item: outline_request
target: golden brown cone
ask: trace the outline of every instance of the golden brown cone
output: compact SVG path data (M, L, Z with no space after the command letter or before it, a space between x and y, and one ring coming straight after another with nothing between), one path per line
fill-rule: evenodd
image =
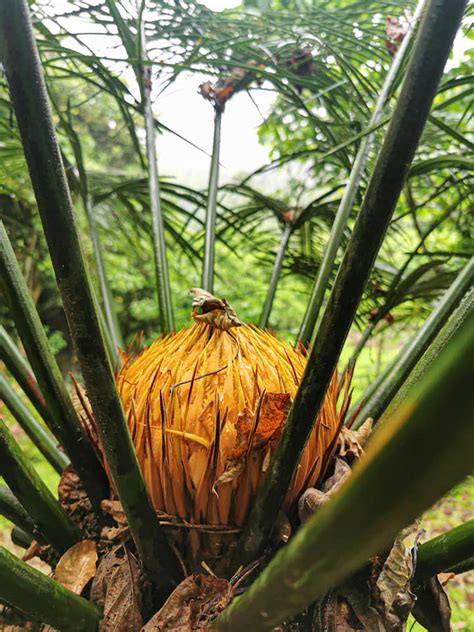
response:
M304 355L265 331L246 325L222 331L203 323L196 324L159 339L137 357L125 357L118 379L118 385L138 459L155 508L194 524L242 526L251 502L262 482L271 457L277 444L306 363ZM328 453L334 450L348 398L348 378L342 385L334 374L323 406L288 492L284 508L288 508L307 487L315 485L328 459ZM338 396L341 389L341 402L338 408Z

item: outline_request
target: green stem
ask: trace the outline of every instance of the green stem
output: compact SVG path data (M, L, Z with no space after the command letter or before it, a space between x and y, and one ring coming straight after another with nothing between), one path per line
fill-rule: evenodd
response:
M40 478L11 435L5 423L0 418L0 473L17 499L31 517L41 533L60 555L80 539L80 533L63 512L58 502Z
M468 572L474 570L474 556L473 556L449 568L448 571L456 574L460 574Z
M110 287L106 276L104 263L102 253L98 236L96 223L89 195L88 193L83 196L83 204L88 221L93 250L101 293L102 302L107 326L107 330L112 339L113 347L112 362L115 362L117 355L117 348L123 348L124 345Z
M0 485L0 514L34 538L38 538L35 525L21 504L14 495L7 487Z
M164 590L176 584L182 576L180 565L157 519L141 474L123 411L95 309L78 236L65 174L58 147L37 49L34 39L26 0L4 0L0 5L0 23L3 60L33 186L71 335L74 342L87 392L110 474L126 515L129 527L146 574L157 587Z
M267 327L275 296L278 282L281 273L284 255L293 231L293 224L288 222L282 234L278 250L276 255L268 289L262 313L259 324L259 327L263 329Z
M50 416L43 397L40 391L35 377L30 367L17 348L15 344L3 326L0 326L0 359L17 382L22 390L32 403L40 415L49 427L51 423Z
M457 331L468 317L474 312L474 288L471 288L464 297L459 306L453 313L446 324L419 361L399 390L386 410L381 418L381 423L387 417L393 414L396 409L402 405L410 388L413 388L426 372Z
M389 547L400 530L410 524L439 498L471 472L474 449L474 428L469 422L474 404L474 393L472 387L472 355L474 351L474 323L471 319L437 360L418 387L411 392L404 407L375 432L368 445L365 456L355 466L352 474L331 501L318 510L298 531L289 543L281 549L244 595L235 599L216 621L215 628L221 632L248 630L258 632L272 629L342 582L371 558ZM448 432L445 419L450 419Z
M68 393L54 355L51 350L43 327L20 270L3 224L0 220L0 284L10 305L11 313L29 360L36 376L49 411L50 430L63 446L91 499L98 508L107 491L107 483L104 471L98 461L95 453L87 438L84 430L81 426ZM0 13L0 25L4 24Z
M104 335L112 337L112 344L110 349L112 362L116 361L118 347L124 348L123 341L112 294L105 270L105 266L97 230L97 226L90 198L88 178L83 159L82 148L79 138L73 126L69 109L67 117L63 115L58 107L55 108L66 130L74 153L79 175L79 189L88 224L101 294L102 302L104 308L106 325Z
M160 315L160 326L163 331L174 331L174 320L167 259L166 252L166 245L164 233L164 221L161 200L156 150L155 125L152 108L151 93L152 88L151 77L151 67L145 64L142 71L141 84L146 140L148 176L148 181L154 242L154 250L157 290ZM143 60L147 61L145 28L142 20L141 25L141 45Z
M442 572L446 572L450 569L474 556L474 519L463 524L420 545L418 549L417 562L415 576L415 580L421 583L429 578Z
M353 423L353 428L357 429L369 416L378 420L399 390L415 366L439 333L473 282L474 278L474 259L471 259L461 271L456 279L439 302L414 338L405 345L398 355L379 375L370 385L362 397L364 403Z
M209 176L207 204L205 227L205 237L203 267L201 284L203 288L212 294L214 290L214 270L215 248L215 233L217 213L217 198L219 174L220 149L221 137L222 108L215 106L214 129L212 155Z
M313 288L311 297L297 339L306 346L311 340L324 299L325 294L341 241L346 228L349 215L354 203L357 193L371 150L373 139L373 132L364 137L361 142L332 227L331 232ZM420 0L418 4L414 15L410 22L409 28L392 62L375 105L368 127L374 127L382 118L384 107L396 81L398 73L406 54L413 32L427 0Z
M18 609L30 618L50 625L54 628L66 632L95 632L98 628L99 622L102 616L100 609L94 604L68 590L52 579L18 559L4 548L0 546L0 599L13 607Z
M421 238L403 264L394 276L387 291L384 304L378 311L376 317L367 326L357 344L355 348L350 362L353 364L370 337L376 326L389 312L393 305L394 294L400 282L402 281L403 275L411 262L423 246L430 234L444 222L456 209L464 198L461 196L424 232Z
M320 408L365 287L419 141L440 79L462 16L466 0L431 0L420 27L399 99L377 160L363 203L319 328L303 377L288 416L282 436L263 483L256 498L240 539L236 554L237 565L249 563L259 556L267 543L278 513Z
M11 532L10 536L13 543L14 544L25 549L28 549L32 542L34 538L22 529L18 527L14 527Z
M91 284L90 288L95 310L96 310L97 315L101 331L104 341L106 349L108 353L110 362L114 364L117 360L117 347L115 343L100 304L97 297L97 294L93 285Z
M69 460L64 453L59 450L51 436L38 422L8 382L3 374L0 372L0 397L4 402L6 406L22 428L34 444L56 471L60 474L69 465Z

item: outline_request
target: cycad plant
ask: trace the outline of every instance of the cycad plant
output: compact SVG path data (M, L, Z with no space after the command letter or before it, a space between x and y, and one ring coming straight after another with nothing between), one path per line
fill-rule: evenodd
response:
M474 525L470 521L439 538L417 545L417 517L471 471L474 437L468 418L473 405L469 376L473 347L473 260L467 259L413 342L407 345L361 402L351 408L353 365L338 371L338 361L402 191L466 5L463 0L432 0L420 3L416 15L422 13L408 61L398 57L367 128L355 134L354 143L365 137L337 213L303 328L303 340L291 347L268 331L242 321L236 306L210 293L219 267L214 251L220 214L225 232L245 233L244 224L267 204L245 205L236 213L218 199L219 126L222 109L214 84L216 136L207 198L184 187L175 189L204 208L203 288L192 288L189 301L193 323L175 332L169 287L161 187L158 177L145 20L156 15L141 2L133 19L114 1L94 8L103 24L113 24L135 72L140 98L119 104L137 152L141 152L134 119L144 116L147 154L140 164L145 169L162 333L149 347L137 335L126 349L116 348L120 337L93 221L89 223L100 280L100 296L94 296L79 237L65 165L68 159L58 146L44 76L63 52L44 23L36 26L49 47L46 63L41 66L26 0L4 0L0 6L1 58L42 225L80 370L68 388L61 374L3 224L0 228L1 289L29 362L25 360L4 328L0 333L0 357L49 430L44 428L7 379L0 379L1 399L61 476L56 498L28 461L4 421L0 420L0 472L8 487L0 487L0 510L16 525L12 538L52 566L51 578L0 548L0 597L10 615L61 630L354 630L403 630L410 612L431 629L449 629L446 600L436 575L443 571L462 572L473 565ZM184 42L189 65L202 63L202 41L226 46L227 88L245 90L259 76L278 85L293 107L306 108L300 93L310 81L311 51L298 40L296 47L268 36L269 46L252 48L244 36L239 59L232 56L232 21L216 33L211 11L195 30L194 14L205 10L180 4L163 7L160 16L175 39ZM381 125L379 113L399 82L401 87L353 226L345 226L367 163L370 135ZM311 222L311 213L320 211L323 195L288 221L277 253L261 323L267 323L291 233ZM69 111L56 119L72 143L80 194L89 220L93 215L94 196ZM146 182L115 177L110 192L134 215ZM338 90L349 77L319 87L338 95L324 104L335 117L340 106ZM236 40L254 24L255 13L239 13L235 22ZM347 143L336 143L327 153L350 170ZM114 87L114 77L96 56L87 62ZM400 397L395 397L416 366L422 379ZM396 276L383 313L388 314L406 267ZM292 20L284 11L275 19L286 34ZM318 133L337 136L321 115ZM232 193L253 197L255 190L244 183ZM166 30L155 24L164 51ZM177 234L187 248L187 225ZM332 53L341 60L346 40ZM341 262L335 260L340 242L345 246ZM217 47L207 54L217 68ZM355 90L368 88L363 73ZM272 71L272 62L284 68L279 76ZM408 33L401 51L403 56L410 47ZM196 213L184 214L187 222L196 222ZM322 311L325 287L332 290ZM340 263L333 283L330 270Z

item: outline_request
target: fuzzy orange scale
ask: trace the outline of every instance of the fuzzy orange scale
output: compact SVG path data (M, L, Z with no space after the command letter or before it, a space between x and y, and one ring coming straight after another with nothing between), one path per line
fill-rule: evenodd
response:
M190 327L159 339L137 357L124 357L124 364L118 376L118 385L138 459L155 508L194 524L242 526L251 502L261 484L282 430L306 363L304 355L265 331L246 325L222 331L203 323L195 323ZM296 472L285 503L287 509L306 488L316 483L340 428L341 414L347 399L347 387L343 389L342 402L338 408L338 397L341 387L335 374L328 390L323 407Z

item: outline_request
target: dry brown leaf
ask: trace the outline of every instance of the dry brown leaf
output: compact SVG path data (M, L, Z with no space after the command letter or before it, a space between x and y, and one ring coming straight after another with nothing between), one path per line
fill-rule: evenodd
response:
M120 501L105 499L101 501L101 509L107 514L111 516L118 526L116 527L104 527L101 532L101 538L108 541L113 542L123 541L129 532L127 520Z
M74 523L78 525L83 533L90 539L95 539L100 533L100 526L95 513L79 478L73 469L71 465L66 467L61 476L58 488L58 495L61 506Z
M101 532L101 536L100 536L102 540L107 540L110 542L116 542L126 540L123 536L128 535L129 531L128 527L104 527Z
M99 632L139 632L142 623L139 600L139 568L136 559L123 545L119 545L102 558L91 588L91 599L103 608L104 616L99 627Z
M244 468L245 464L245 457L241 457L240 459L231 459L226 462L224 472L218 477L213 486L214 491L221 485L226 483L231 482L237 478L242 472Z
M200 288L192 288L189 293L193 296L192 305L192 317L197 322L203 322L218 329L226 331L233 327L239 327L243 324L239 320L235 311L225 299L221 299Z
M364 454L363 446L372 430L373 423L373 419L369 417L360 427L357 431L354 431L345 427L342 428L338 441L338 455L341 457L348 457L358 459Z
M322 488L325 493L330 493L332 496L351 473L351 469L347 462L340 458L336 458L335 461L334 474L327 479L324 483Z
M416 586L414 590L417 599L412 613L414 618L424 627L431 632L448 632L452 629L450 625L451 611L448 597L438 577L433 577L422 585Z
M216 618L232 599L232 587L228 581L211 575L207 576L195 574L188 577L176 588L162 607L143 628L141 632L199 632L207 629L209 623Z
M308 488L301 496L298 503L298 513L301 523L303 523L334 495L350 474L351 470L350 466L341 458L335 458L335 465L334 474L326 480L323 486L323 490L319 490L314 488Z
M55 569L54 576L55 580L76 594L80 594L86 585L96 574L96 565L98 557L97 553L96 544L93 540L84 540L75 544L64 553L60 559Z
M323 491L312 488L308 488L301 496L298 502L298 513L301 524L302 523L306 522L319 508L329 500L330 496Z
M403 530L396 539L392 548L377 579L376 586L378 593L375 606L382 615L388 632L402 630L415 602L415 597L409 588L413 572L413 560L411 548L406 545L406 539L413 535L417 529L417 523Z
M101 509L115 520L119 527L123 527L128 526L127 520L120 501L116 500L111 500L105 499L101 501Z
M373 429L374 421L372 417L368 417L360 427L355 431L355 435L358 442L361 447L365 447L364 446Z
M393 56L395 55L405 35L407 30L407 26L401 23L398 19L387 16L386 21L386 37L385 44L388 51Z
M438 574L438 578L440 582L443 587L447 585L450 581L456 577L456 574L452 572L447 572L445 573L440 573Z

